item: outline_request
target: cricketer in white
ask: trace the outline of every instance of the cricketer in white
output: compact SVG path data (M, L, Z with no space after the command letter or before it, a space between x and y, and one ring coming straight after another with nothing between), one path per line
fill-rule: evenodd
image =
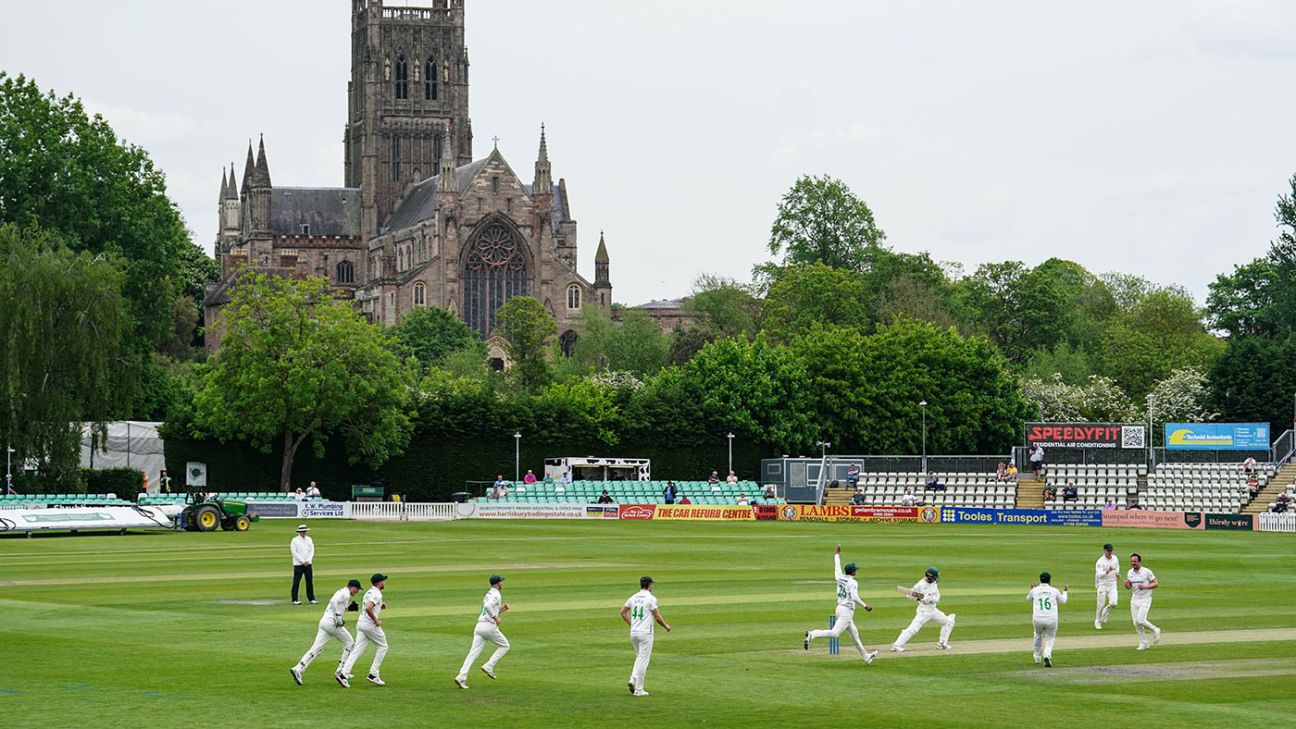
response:
M1142 567L1141 555L1133 553L1130 558L1131 567L1124 583L1125 588L1132 590L1130 602L1132 620L1140 640L1137 650L1147 650L1149 646L1147 633L1151 632L1151 644L1159 643L1161 630L1147 620L1152 601L1152 591L1160 585L1155 575L1151 570Z
M298 685L302 685L302 676L313 661L320 654L331 638L338 640L344 648L338 665L339 669L347 658L353 646L353 639L345 627L344 614L347 610L349 601L359 590L362 584L357 580L351 579L346 586L336 591L330 599L318 625L317 635L314 644L290 671L294 680Z
M509 610L510 606L502 601L502 589L504 577L493 574L490 578L490 587L484 597L468 655L453 682L462 689L468 689L467 676L472 665L482 652L488 640L498 646L489 659L481 666L481 670L491 679L495 679L494 667L510 648L510 644L500 630L501 615Z
M633 696L649 696L644 687L644 682L652 651L654 638L654 622L661 625L667 632L671 632L671 626L665 622L660 613L657 600L652 593L654 583L651 577L645 576L640 579L641 589L627 600L621 609L620 616L630 627L630 637L636 656L631 675L627 684Z
M849 633L856 647L867 665L873 662L878 652L866 650L861 641L857 628L854 623L854 615L856 603L869 613L873 609L858 596L858 584L854 576L858 567L853 563L848 563L843 570L840 556L841 544L835 547L834 560L834 575L836 583L837 605L835 609L835 622L830 629L806 631L802 647L807 651L814 639L826 637L837 638L845 631Z
M1032 605L1034 634L1033 643L1033 658L1036 663L1040 663L1042 658L1044 667L1048 668L1052 666L1051 660L1058 627L1059 615L1059 606L1067 602L1069 586L1065 586L1061 592L1051 585L1051 575L1047 571L1040 574L1040 584L1033 584L1027 596Z
M1111 610L1118 605L1118 583L1120 566L1118 558L1114 556L1112 544L1103 545L1104 553L1095 563L1095 584L1097 595L1097 602L1094 625L1095 629L1102 629L1108 620Z
M349 681L354 664L372 642L377 648L372 664L366 678L370 682L379 686L386 685L380 675L380 668L388 649L388 645L380 616L382 610L388 608L382 595L387 577L379 572L371 576L371 587L365 594L363 600L362 614L357 622L356 641L344 664L340 667L335 677L339 684L345 688L349 688Z
M890 649L894 652L903 652L905 644L930 620L941 626L937 647L946 651L949 647L948 640L955 624L956 614L946 615L936 607L940 599L940 593L937 583L939 579L939 572L935 567L927 568L924 576L909 592L909 597L917 602L916 614L909 626L902 631Z

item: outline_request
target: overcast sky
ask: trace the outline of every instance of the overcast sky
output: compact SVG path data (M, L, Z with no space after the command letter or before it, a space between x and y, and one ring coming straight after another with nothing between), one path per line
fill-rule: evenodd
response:
M631 305L686 294L700 272L748 279L752 265L769 258L765 247L778 199L800 174L826 174L841 178L871 206L892 247L974 267L986 261L1070 258L1096 272L1119 270L1186 285L1201 301L1215 275L1263 253L1275 234L1273 206L1296 164L1296 2L861 2L853 0L548 0L467 0L475 157L488 153L494 136L515 170L529 181L541 122L546 122L555 177L565 177L581 233L580 270L590 279L599 229L606 230L615 300ZM80 95L124 137L150 150L197 240L210 252L222 165L241 164L248 140L264 132L272 177L276 185L341 186L345 96L349 70L349 3L342 0L172 0L9 2L0 31L0 70L31 75L44 87Z

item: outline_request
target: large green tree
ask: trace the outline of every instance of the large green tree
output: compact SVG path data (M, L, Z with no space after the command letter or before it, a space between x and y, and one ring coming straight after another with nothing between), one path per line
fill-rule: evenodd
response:
M815 326L846 327L866 332L871 330L878 314L869 300L866 282L859 272L834 268L819 262L802 265L794 265L781 270L769 288L764 302L763 331L775 342L787 341Z
M538 300L529 296L515 296L507 301L496 313L496 331L504 338L511 363L510 375L524 390L533 391L547 383L551 376L547 351L550 340L557 334L556 321Z
M427 367L442 365L449 356L459 352L470 352L478 360L484 362L486 354L484 343L469 327L448 310L440 307L419 307L405 315L401 322L390 329L392 340L399 355L414 357L422 366Z
M586 373L613 371L629 372L640 378L657 372L666 364L670 342L657 323L645 312L638 310L621 311L619 322L596 307L587 307L582 311L580 333L571 356L571 362Z
M69 475L79 463L80 424L85 421L102 423L123 407L127 390L121 384L128 373L120 358L129 323L122 292L124 277L108 256L72 251L54 233L22 230L10 224L0 224L0 359L0 441L15 448L20 459L34 458L55 479Z
M1202 313L1185 290L1175 288L1160 288L1149 293L1129 310L1121 313L1104 334L1103 357L1103 371L1118 381L1134 399L1141 401L1157 382L1167 377L1175 370L1187 368L1208 371L1225 348L1224 344L1206 330L1202 320Z
M323 456L327 439L338 434L345 439L349 459L377 466L405 447L411 430L410 409L411 379L401 360L392 352L384 332L366 321L350 304L333 299L325 279L277 279L250 272L239 279L223 315L226 331L194 401L198 428L222 438L247 440L269 453L277 444L282 452L280 488L289 490L295 456L302 445L310 441L318 458Z
M1250 336L1284 338L1296 331L1296 174L1289 180L1289 191L1279 196L1275 209L1275 217L1279 231L1265 256L1236 267L1231 274L1221 274L1213 284L1207 302L1207 311L1213 325L1235 338Z
M821 177L806 176L800 177L780 201L768 245L770 253L781 257L784 265L819 263L834 268L862 270L866 267L869 250L878 247L885 238L885 232L877 226L871 209L840 180L825 175Z

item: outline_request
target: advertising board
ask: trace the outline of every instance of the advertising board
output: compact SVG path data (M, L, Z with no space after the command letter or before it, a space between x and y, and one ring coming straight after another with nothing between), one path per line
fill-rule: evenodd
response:
M1200 530L1204 528L1204 521L1201 512L1167 512L1143 510L1104 510L1102 514L1102 526L1107 527L1136 528L1159 528Z
M941 522L948 524L986 524L1076 526L1102 526L1102 512L1098 510L1041 510L944 507L941 513Z
M1037 444L1045 448L1140 449L1147 446L1146 427L1140 424L1122 423L1082 423L1052 422L1054 423L1026 423L1026 445Z
M619 519L619 508L617 505L597 504L585 506L585 518L615 519Z
M294 519L299 517L300 503L296 501L268 501L264 502L247 502L249 514L264 518L285 518Z
M474 518L497 519L584 519L586 515L586 505L577 503L546 503L542 504L520 503L477 503Z
M779 518L784 521L837 522L906 523L935 523L940 521L940 507L930 506L894 507L886 506L816 505L797 504L780 507Z
M657 520L692 520L711 521L754 520L754 515L753 507L749 506L680 505L656 505L654 517Z
M300 505L299 513L301 518L307 519L324 518L351 518L351 502L305 502Z
M623 504L619 506L619 518L623 520L651 520L654 518L656 505Z
M1269 436L1270 432L1268 423L1167 423L1164 428L1165 448L1172 450L1268 450L1270 446Z
M1255 529L1255 515L1247 514L1213 514L1207 513L1205 517L1205 528L1209 530L1240 530L1251 531Z

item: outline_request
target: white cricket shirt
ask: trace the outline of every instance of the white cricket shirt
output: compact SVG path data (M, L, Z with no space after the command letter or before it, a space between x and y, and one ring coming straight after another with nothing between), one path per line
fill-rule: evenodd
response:
M920 580L911 590L919 593L923 596L918 602L917 610L934 610L940 599L940 594L938 583L934 582L928 582L925 578Z
M320 622L327 622L332 625L336 620L342 620L351 597L350 591L348 587L343 587L334 593L329 600Z
M380 618L383 602L382 591L375 586L368 589L365 594L361 606L361 616L358 622L373 624L368 614L364 609L369 603L373 603L373 613L375 618Z
M1127 578L1131 583L1132 594L1131 601L1148 602L1152 600L1152 590L1145 588L1146 585L1156 579L1154 573L1149 569L1144 566L1137 572L1132 568L1128 570Z
M1119 560L1114 554L1109 558L1104 554L1095 562L1095 587L1114 587L1117 582L1119 573ZM1107 572L1110 567L1111 572Z
M502 601L500 591L493 588L488 590L483 599L483 603L478 622L495 625L495 619L499 614Z
M313 540L308 536L304 537L294 537L291 541L291 552L294 566L298 566L313 562L314 550Z
M1031 590L1028 594L1028 600L1032 602L1033 619L1043 621L1057 621L1059 613L1058 606L1067 602L1067 593L1060 591L1048 584L1041 584Z
M631 635L651 635L654 631L654 624L653 611L658 610L658 601L649 590L641 590L630 597L623 606L629 608L631 621L630 628Z
M863 601L859 598L858 589L858 584L855 578L843 572L840 555L834 554L836 589L837 603L839 607L845 607L853 611L857 602L862 605Z

